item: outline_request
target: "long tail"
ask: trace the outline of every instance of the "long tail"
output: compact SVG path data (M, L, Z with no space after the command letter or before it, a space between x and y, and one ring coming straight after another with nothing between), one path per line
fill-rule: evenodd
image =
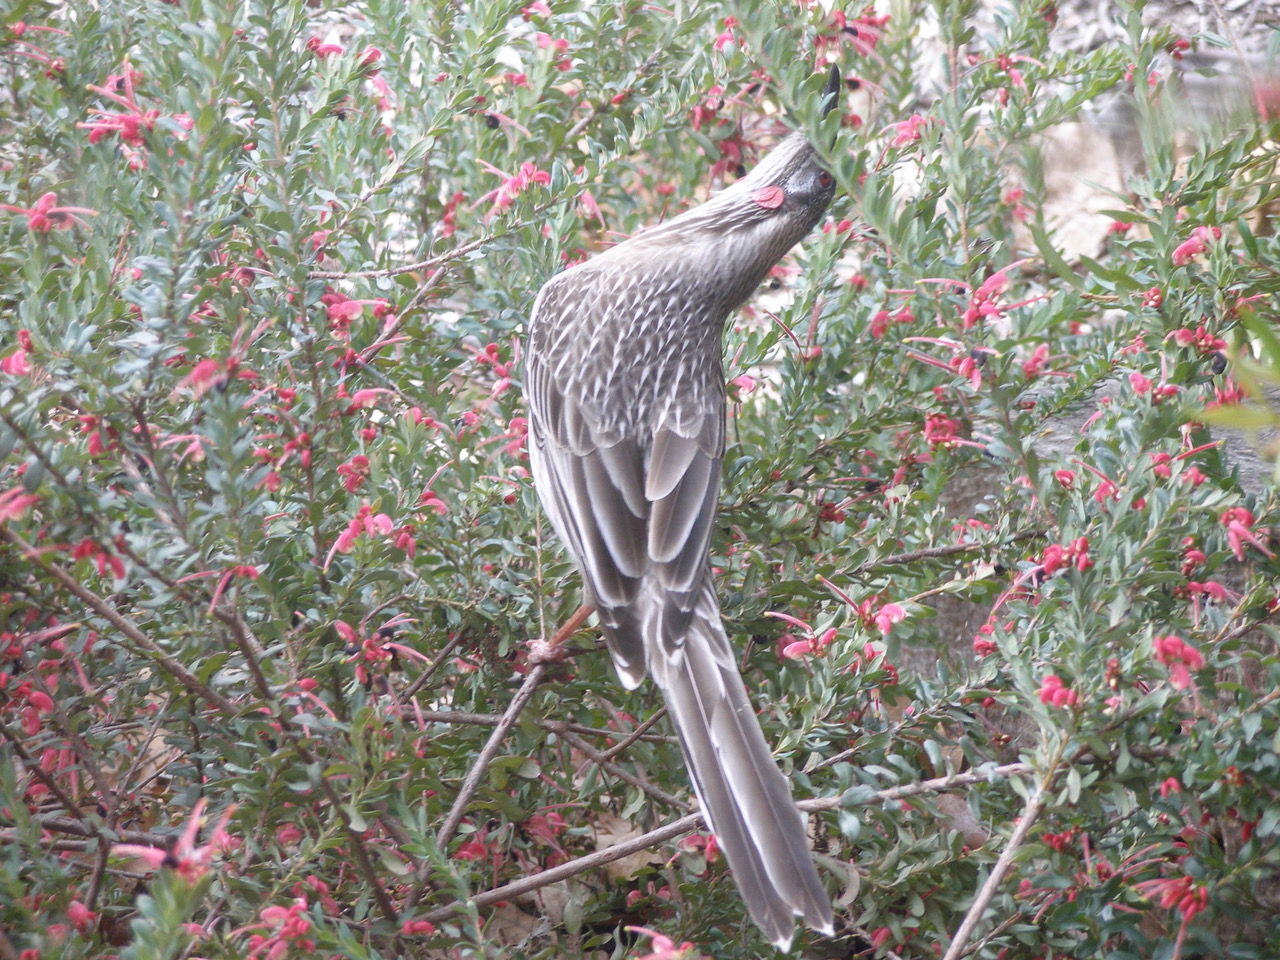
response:
M829 935L833 932L831 902L819 879L809 849L803 817L795 808L788 781L775 764L747 695L722 623L714 589L708 576L681 644L660 644L650 650L649 667L665 698L704 812L724 854L753 920L779 949L789 949L796 915L808 926Z

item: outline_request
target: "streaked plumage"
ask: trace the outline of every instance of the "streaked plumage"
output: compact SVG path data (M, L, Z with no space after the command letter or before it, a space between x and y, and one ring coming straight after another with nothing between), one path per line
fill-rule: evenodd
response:
M773 265L816 224L832 198L834 186L803 133L794 133L777 146L751 173L698 208L658 225L547 281L535 303L527 337L525 387L529 408L531 456L535 485L549 517L581 568L622 683L633 689L648 671L664 694L700 800L755 922L781 947L790 945L795 915L817 930L832 931L831 906L813 865L801 816L764 739L723 627L708 557L725 443L725 392L721 339L724 322L758 286Z

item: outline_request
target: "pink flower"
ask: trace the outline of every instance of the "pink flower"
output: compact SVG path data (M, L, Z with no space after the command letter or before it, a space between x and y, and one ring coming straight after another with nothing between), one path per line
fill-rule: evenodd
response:
M1050 674L1043 679L1039 695L1040 701L1046 705L1060 708L1065 707L1074 707L1078 702L1078 693L1064 684L1060 677Z
M735 40L733 29L739 24L735 17L730 16L725 18L725 30L715 39L714 46L717 52L722 51L724 47L732 44Z
M1162 909L1175 909L1183 915L1183 927L1197 914L1207 908L1208 892L1206 888L1195 884L1190 875L1174 879L1155 879L1135 884L1135 889L1143 896L1159 905Z
M323 568L327 570L334 556L339 553L350 553L354 548L355 542L361 534L389 536L395 528L390 517L384 513L373 514L371 507L366 503L360 507L356 515L336 540L325 559Z
M345 463L339 465L336 469L337 474L344 478L344 486L348 492L357 492L363 485L370 472L370 462L367 456L358 454Z
M198 362L187 376L180 381L174 391L190 389L193 397L200 397L210 389L220 386L227 381L229 372L233 367L233 361L219 361L211 359L205 359Z
M23 487L19 486L0 494L0 523L19 518L39 499L37 495L25 493Z
M784 645L781 651L781 657L788 659L802 659L812 656L822 656L837 636L837 631L832 627L819 636L812 636L803 640L794 640Z
M305 897L297 897L288 907L280 906L265 907L259 914L262 922L259 926L272 929L270 935L255 934L249 938L249 951L246 960L279 960L295 947L304 952L315 951L315 943L305 936L310 932L311 922L307 912L309 903Z
M73 900L67 909L67 914L73 925L81 934L88 934L97 926L98 914L88 908L85 904L78 900Z
M393 391L385 388L362 388L351 395L351 403L343 413L350 414L360 409L366 409L374 407L377 403L378 396L384 394L393 394Z
M343 49L340 45L331 43L325 43L315 36L307 40L306 47L310 50L320 59L324 59L330 56L343 54Z
M889 635L893 625L902 621L906 618L906 612L901 606L895 603L887 603L875 610L872 620L883 635Z
M975 655L982 657L995 653L998 648L992 637L995 631L995 624L988 623L982 626L974 637L972 643Z
M27 208L0 203L0 209L22 214L28 218L28 230L39 233L46 233L53 229L68 230L75 224L88 226L77 214L96 215L97 211L86 208L57 205L57 195L52 192L47 192L38 199L33 207Z
M1023 371L1025 379L1032 380L1039 376L1046 368L1049 358L1049 345L1041 343L1037 346L1028 360L1023 363Z
M145 145L147 133L153 130L161 116L160 111L155 109L144 110L135 98L134 83L141 79L141 74L126 61L119 76L109 76L104 86L88 85L89 90L123 107L125 112L115 112L94 108L88 111L97 117L89 122L77 123L77 127L89 131L88 141L95 145L114 133L123 142L121 147L132 169L146 168L146 158L135 149ZM191 130L193 123L188 115L176 115L170 118L181 130Z
M940 414L930 414L926 419L923 432L924 439L932 449L953 446L958 442L957 431L961 425L957 422Z
M1175 635L1155 637L1153 646L1157 660L1169 668L1170 682L1173 687L1180 690L1186 689L1192 685L1190 671L1202 669L1203 665L1203 658L1197 649Z
M1170 335L1179 346L1184 347L1193 346L1200 355L1209 355L1227 349L1228 345L1225 340L1214 336L1201 324L1193 331L1188 328L1181 328L1175 331Z
M1261 538L1265 538L1269 532L1265 527L1255 531L1253 527L1255 520L1251 512L1243 507L1233 507L1223 512L1220 517L1220 521L1227 529L1228 544L1238 560L1244 561L1244 543L1251 544L1268 557L1274 559L1275 554L1266 547Z
M632 926L626 926L627 931L643 934L652 938L651 946L652 952L636 958L636 960L692 960L695 956L693 943L687 941L677 946L670 938L647 928Z
M484 196L480 202L491 199L494 204L488 216L508 210L516 197L533 184L537 184L545 186L551 184L551 175L545 171L539 170L531 161L524 161L516 175L508 176L493 166L482 161L482 165L491 172L504 177L503 183L497 188Z
M1175 249L1171 257L1171 261L1174 266L1182 266L1188 264L1197 256L1207 251L1212 243L1222 237L1221 229L1215 226L1199 226L1194 229L1188 238Z
M433 490L427 489L420 497L418 503L419 507L432 510L438 515L442 516L448 513L448 507Z
M888 146L894 148L913 143L921 139L923 135L923 129L931 120L918 114L914 115L887 128L895 131L895 135L890 140Z
M205 874L215 855L231 846L234 840L226 833L225 828L236 808L235 804L228 806L214 828L207 843L202 846L195 846L195 840L200 828L200 821L206 805L206 798L199 798L192 810L187 825L173 847L168 850L143 845L121 844L114 845L110 850L113 855L136 858L144 861L151 869L170 868L189 883L195 883Z

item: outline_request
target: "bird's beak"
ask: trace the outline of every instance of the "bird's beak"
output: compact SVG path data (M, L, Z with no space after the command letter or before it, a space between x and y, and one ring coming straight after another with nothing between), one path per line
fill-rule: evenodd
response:
M842 86L842 76L838 65L832 64L830 69L828 82L823 95L823 117L827 116L836 107Z

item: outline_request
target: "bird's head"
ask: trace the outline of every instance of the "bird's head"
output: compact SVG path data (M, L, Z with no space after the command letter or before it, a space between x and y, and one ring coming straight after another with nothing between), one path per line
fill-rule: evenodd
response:
M797 130L780 142L744 177L686 216L695 220L700 213L745 226L773 222L778 225L787 224L787 233L796 232L792 244L814 226L833 198L836 185L832 174L824 165L805 132ZM838 68L832 66L823 96L823 116L836 107L842 83Z

